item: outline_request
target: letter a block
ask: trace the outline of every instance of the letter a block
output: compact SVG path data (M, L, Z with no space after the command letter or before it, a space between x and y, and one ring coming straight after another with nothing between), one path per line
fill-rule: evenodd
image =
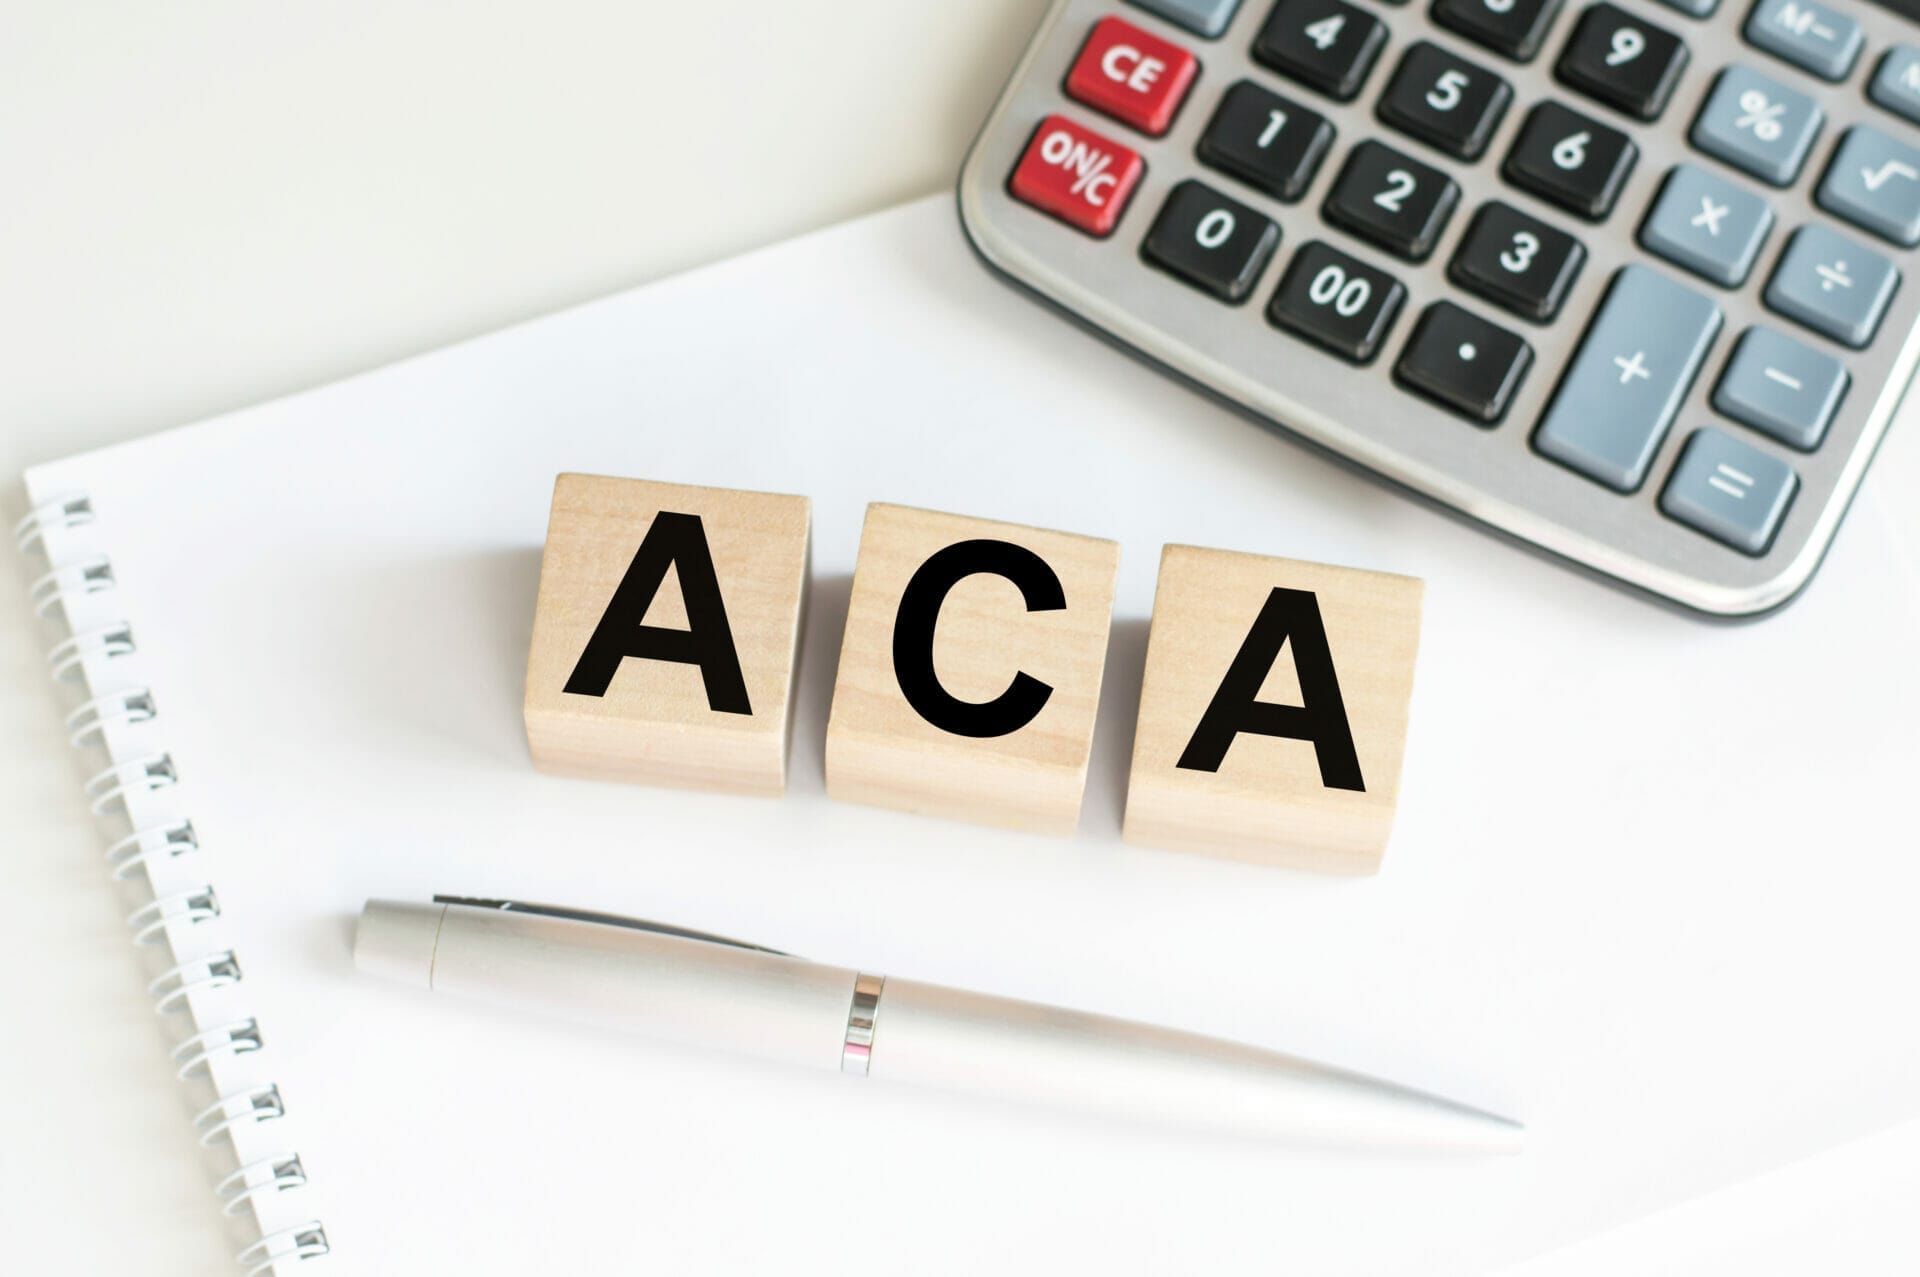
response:
M1105 661L1119 549L1111 541L876 503L865 518L826 741L827 792L833 798L970 821L1064 835L1077 826Z
M792 684L809 563L810 506L807 498L564 473L556 479L529 658L524 710L532 761L542 771L641 783L769 795L785 792Z
M1163 552L1145 667L1123 834L1128 842L1339 874L1376 872L1395 813L1425 585L1411 577L1171 544Z

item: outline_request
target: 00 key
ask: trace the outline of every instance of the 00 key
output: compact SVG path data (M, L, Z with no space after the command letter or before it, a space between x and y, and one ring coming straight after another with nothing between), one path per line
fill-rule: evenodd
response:
M1320 241L1304 244L1291 260L1267 311L1272 323L1360 365L1375 358L1405 299L1406 290L1399 281Z

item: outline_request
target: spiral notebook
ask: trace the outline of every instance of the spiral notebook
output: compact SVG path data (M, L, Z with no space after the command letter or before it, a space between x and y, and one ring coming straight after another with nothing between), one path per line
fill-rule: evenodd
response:
M226 1208L243 1272L489 1272L1488 1271L1920 1112L1920 1028L1909 1014L1920 881L1908 796L1920 765L1920 588L1883 471L1871 477L1819 580L1788 612L1751 627L1713 628L1626 598L1420 508L1199 400L995 283L967 254L947 200L937 198L241 413L31 470L23 547L47 563L35 592L113 876L121 878L160 1021L187 1092L181 1136L209 1146L209 1228ZM533 899L663 919L839 963L1215 1032L1338 1062L1525 1118L1533 1141L1518 1160L1462 1161L1343 1156L1134 1129L789 1071L518 1017L355 976L350 921L364 899L438 892ZM1377 880L1338 881L1120 845L1125 770L1159 548L1170 540L1339 562L1426 577L1428 608L1396 838ZM747 799L543 777L529 767L518 707L551 484L562 469L802 493L814 499L814 564L787 797ZM820 748L860 523L868 500L896 501L1113 537L1123 549L1107 683L1079 836L1047 840L827 802Z

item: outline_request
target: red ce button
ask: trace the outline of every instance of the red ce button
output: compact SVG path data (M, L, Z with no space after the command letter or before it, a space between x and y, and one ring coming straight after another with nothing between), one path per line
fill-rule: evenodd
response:
M1179 106L1198 73L1198 62L1192 54L1117 17L1106 17L1096 24L1075 62L1067 80L1067 93L1075 99L1156 138L1167 131Z

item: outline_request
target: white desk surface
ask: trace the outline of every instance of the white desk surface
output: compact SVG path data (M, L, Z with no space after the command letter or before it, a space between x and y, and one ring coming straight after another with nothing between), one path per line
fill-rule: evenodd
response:
M0 509L10 522L23 508L13 477L25 466L301 388L946 186L1045 0L971 0L964 5L744 0L732 5L638 5L579 0L476 6L436 0L277 7L209 0L192 6L11 6L0 51L0 170L12 174L1 237ZM9 972L0 1053L9 1062L0 1096L0 1267L30 1271L214 1274L231 1270L161 1031L144 1000L39 654L47 639L22 605L0 605L0 841L9 873L0 897L0 969ZM1920 1268L1920 1228L1910 1215L1920 1130L1909 1124L1528 1266L1528 1277L1626 1271L1807 1272L1844 1236L1851 1273ZM1893 433L1874 481L1920 493L1920 437L1911 423ZM23 597L27 573L13 554L0 554L0 599ZM1907 532L1920 566L1920 502L1912 502Z

